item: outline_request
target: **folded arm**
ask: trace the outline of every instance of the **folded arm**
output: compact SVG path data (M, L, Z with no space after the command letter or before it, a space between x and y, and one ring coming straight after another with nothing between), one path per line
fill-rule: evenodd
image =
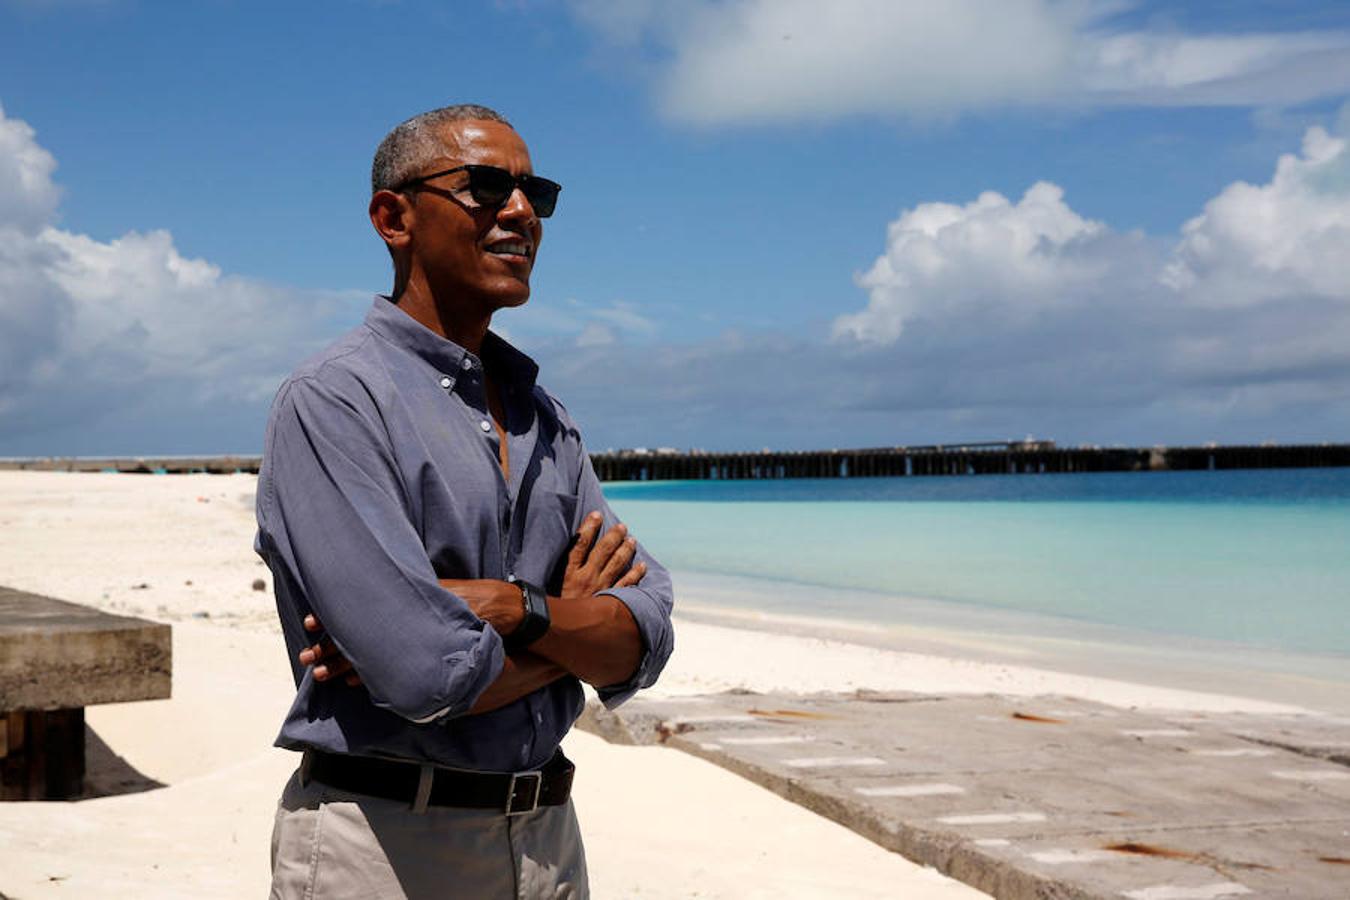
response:
M569 553L561 595L548 597L551 628L525 652L509 655L501 673L470 711L474 713L492 710L570 673L600 688L631 678L642 654L642 640L629 607L615 597L597 591L638 585L648 568L644 562L632 563L637 544L618 523L597 540L603 516L597 511L587 516ZM509 637L522 622L524 609L520 587L494 579L439 579L440 585L462 599L474 613L501 635ZM313 666L317 681L342 677L352 686L362 681L349 660L337 653L331 641L322 640L300 652L300 664ZM318 633L322 626L312 615L304 621L307 631Z
M567 559L561 594L548 597L550 630L530 646L530 652L552 662L596 688L621 683L632 676L642 655L642 639L630 610L620 599L600 591L637 585L647 572L646 562L634 562L637 544L620 522L598 537L603 521L603 515L598 510L586 515ZM511 635L524 617L521 589L502 580L442 580L441 585L465 598L473 610L503 636Z

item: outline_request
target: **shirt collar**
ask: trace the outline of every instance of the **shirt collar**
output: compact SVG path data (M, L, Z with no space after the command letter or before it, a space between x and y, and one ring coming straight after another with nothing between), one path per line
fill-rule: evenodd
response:
M455 378L461 373L466 359L479 366L486 361L494 376L509 385L533 389L539 368L531 358L491 331L484 336L481 359L459 345L431 331L384 296L377 295L365 319L366 326L381 336L421 358L444 376Z

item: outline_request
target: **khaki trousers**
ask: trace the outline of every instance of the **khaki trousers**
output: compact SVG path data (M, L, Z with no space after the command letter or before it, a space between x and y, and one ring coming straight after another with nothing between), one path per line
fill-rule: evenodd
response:
M584 851L572 803L509 817L498 812L431 806L423 813L414 813L410 804L341 791L312 780L302 786L298 771L286 785L276 814L271 849L273 879L270 896L274 900L421 900L425 898L470 898L474 900L586 900L589 896Z

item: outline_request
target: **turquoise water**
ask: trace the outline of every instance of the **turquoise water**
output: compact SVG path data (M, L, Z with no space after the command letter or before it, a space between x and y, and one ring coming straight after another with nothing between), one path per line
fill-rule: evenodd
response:
M672 569L858 590L845 609L826 591L807 593L809 604L773 611L906 622L906 596L1232 642L1298 653L1350 654L1350 469L1286 470L762 481L607 483L604 491L619 514L653 553Z

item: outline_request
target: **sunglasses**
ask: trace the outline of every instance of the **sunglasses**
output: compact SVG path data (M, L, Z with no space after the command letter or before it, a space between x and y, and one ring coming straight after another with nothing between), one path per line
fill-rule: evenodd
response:
M439 177L461 171L468 173L468 190L473 200L481 206L491 208L502 207L518 187L529 202L536 216L541 219L551 216L555 209L561 185L551 180L533 175L517 176L502 168L489 165L462 165L406 180L394 189L399 192Z

